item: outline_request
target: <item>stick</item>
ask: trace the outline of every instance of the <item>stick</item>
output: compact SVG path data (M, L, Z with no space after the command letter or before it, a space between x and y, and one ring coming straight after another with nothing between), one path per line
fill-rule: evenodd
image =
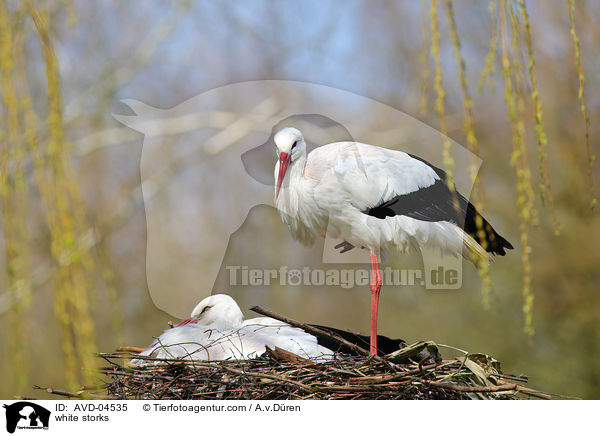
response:
M421 368L418 369L410 370L398 373L394 375L390 376L374 376L356 377L348 379L349 382L363 385L367 385L385 383L393 381L401 380L401 379L412 375L419 374L422 372ZM430 364L432 365L423 366L422 369L427 370L436 368L439 365L435 364Z
M310 393L312 390L307 386L299 382L286 378L282 376L278 376L266 373L248 372L249 371L238 370L233 368L229 368L224 365L222 368L235 374L248 376L258 378L266 378L279 381L286 383L292 384Z
M341 344L342 344L363 356L371 356L371 353L364 349L350 342L335 334L327 332L318 328L304 324L300 322L283 316L271 311L264 309L259 306L250 307L250 310L265 316L273 318L302 329L307 332L320 336L329 338L336 341Z
M483 393L490 392L515 391L530 395L544 399L550 399L551 397L546 394L522 386L517 384L505 384L493 386L463 386L446 383L431 381L415 378L416 381L433 386L445 388L460 392L479 392Z
M119 346L116 351L121 352L142 353L140 352L144 351L144 348L129 346Z
M56 389L48 387L43 387L36 385L33 386L34 389L43 390L52 395L62 396L70 398L89 399L116 399L116 397L110 396L99 395L93 394L84 390L76 392L71 392L64 390Z

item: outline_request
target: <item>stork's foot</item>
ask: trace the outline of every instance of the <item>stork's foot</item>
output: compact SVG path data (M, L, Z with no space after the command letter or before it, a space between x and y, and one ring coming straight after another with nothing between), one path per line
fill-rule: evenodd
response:
M337 244L334 248L335 249L341 249L340 254L342 254L354 248L355 247L351 244L345 241L340 242L342 243Z

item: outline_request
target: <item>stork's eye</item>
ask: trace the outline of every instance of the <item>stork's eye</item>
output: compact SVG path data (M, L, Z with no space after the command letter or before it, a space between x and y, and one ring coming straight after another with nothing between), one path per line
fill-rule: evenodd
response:
M291 149L292 149L296 146L298 141L295 141L292 145Z
M212 308L212 306L205 306L202 310L200 314L201 315L208 311L208 310Z

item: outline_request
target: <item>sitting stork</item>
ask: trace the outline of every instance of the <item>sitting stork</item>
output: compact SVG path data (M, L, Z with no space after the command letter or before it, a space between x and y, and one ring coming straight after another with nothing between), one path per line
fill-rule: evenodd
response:
M195 307L190 316L175 327L166 330L148 347L138 355L155 359L178 359L198 361L227 360L244 360L258 357L266 352L266 347L273 349L277 347L307 359L318 361L324 361L333 358L334 352L320 345L316 337L304 331L272 318L262 317L244 320L242 312L233 298L224 294L214 294L204 299ZM143 358L132 360L132 365L143 365L152 361Z

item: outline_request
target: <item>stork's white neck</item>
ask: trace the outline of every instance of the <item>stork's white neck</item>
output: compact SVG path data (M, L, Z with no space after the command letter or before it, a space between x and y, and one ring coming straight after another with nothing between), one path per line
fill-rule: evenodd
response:
M307 161L306 154L302 154L291 162L287 170L278 196L275 201L277 208L281 211L291 215L295 214L297 210L297 200L299 189L305 180L304 175L304 171ZM277 181L277 177L280 170L278 162L276 168L275 181Z
M288 227L294 238L306 246L312 246L319 235L324 236L327 226L327 214L320 209L315 202L313 196L313 184L312 179L305 177L305 170L307 162L307 156L305 152L289 165L283 185L275 202L277 208L283 221Z
M289 182L290 185L297 183L303 179L304 179L304 172L307 160L307 157L305 153L303 153L293 162L291 164L289 170L290 173L289 176L290 177Z

